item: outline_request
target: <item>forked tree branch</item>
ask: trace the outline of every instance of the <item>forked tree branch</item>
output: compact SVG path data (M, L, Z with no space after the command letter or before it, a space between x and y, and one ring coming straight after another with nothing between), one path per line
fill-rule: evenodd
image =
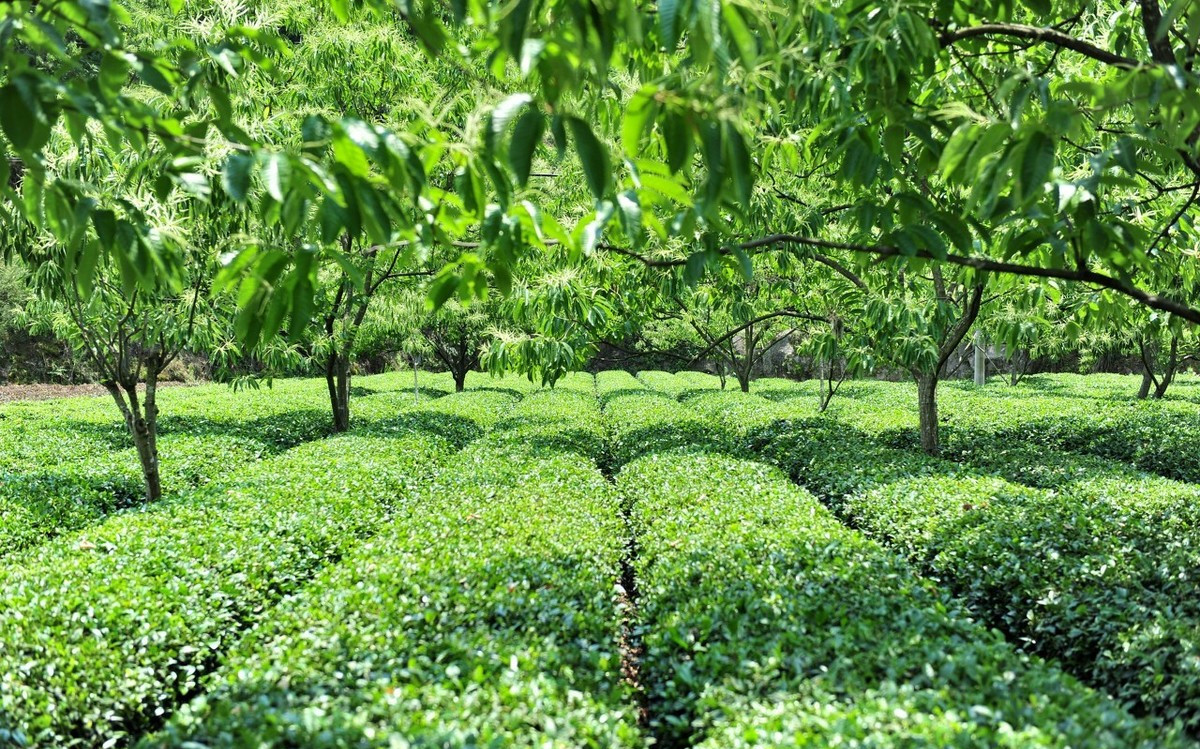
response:
M1000 261L982 257L947 254L938 256L926 250L907 253L894 246L840 242L784 233L770 235L717 249L722 254L788 244L827 249L843 250L885 258L913 257L938 262L944 262L983 271L1041 278L1049 278L1093 284L1118 292L1154 309L1176 315L1194 324L1200 325L1200 309L1178 301L1147 291L1124 280L1085 268L1051 268ZM686 264L686 258L662 259L648 258L628 249L602 245L602 249L616 252L638 260L648 267L678 267Z
M938 38L943 47L949 47L958 42L969 38L999 36L1031 40L1045 43L1061 48L1069 49L1085 56L1107 64L1128 68L1138 67L1142 63L1135 59L1122 56L1056 29L1008 23L990 23L958 29L944 33Z

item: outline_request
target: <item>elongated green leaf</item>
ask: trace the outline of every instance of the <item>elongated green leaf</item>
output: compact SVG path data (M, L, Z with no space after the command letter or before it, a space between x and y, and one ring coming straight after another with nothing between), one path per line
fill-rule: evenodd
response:
M286 154L278 153L272 153L267 157L263 170L263 176L267 192L275 201L282 202L290 185L291 165Z
M370 175L370 164L364 151L346 133L338 133L333 136L332 145L334 158L348 170L354 176L364 178Z
M431 311L439 309L458 291L459 278L453 267L449 265L432 280L428 288L426 302L426 308Z
M675 47L678 40L679 0L659 0L657 4L658 12L660 33L664 47L671 50Z
M690 207L692 203L692 197L685 188L676 181L670 178L653 174L643 174L641 178L644 187L673 201L681 206Z
M0 125L9 141L17 150L22 151L35 148L35 130L40 113L33 109L34 103L20 92L14 83L0 87Z
M744 139L740 132L731 124L727 123L724 128L724 136L728 149L728 159L738 200L742 203L742 207L748 209L752 197L754 176L751 156Z
M939 170L943 179L950 179L965 162L967 157L975 143L976 126L970 122L958 127L951 136L942 151L939 163Z
M647 84L641 88L631 97L624 114L622 124L622 144L625 152L629 157L634 158L640 154L640 142L657 109L655 97L660 89L655 84Z
M734 255L738 262L738 266L743 277L747 282L753 279L753 265L749 254L740 249L734 249Z
M606 149L595 136L587 123L576 117L569 117L567 122L584 170L589 189L596 199L601 199L607 191L611 170L608 153Z
M491 119L491 129L493 134L497 136L503 133L518 113L532 101L532 97L526 93L516 93L509 96L502 101L492 110Z
M241 202L245 201L250 189L255 159L251 156L241 153L234 153L227 160L222 171L222 186L226 193L236 201Z
M617 202L623 226L630 241L635 246L641 246L643 239L642 210L637 193L631 190L626 190L617 194Z
M732 38L742 63L747 68L753 67L757 57L757 44L754 37L741 15L740 9L732 3L724 2L721 6L721 15Z
M672 174L679 172L687 164L692 152L694 145L692 129L684 117L674 112L670 112L666 115L663 125L663 136L666 142L669 169Z
M520 185L524 186L528 181L532 166L532 161L537 147L545 128L545 116L541 111L531 109L522 115L515 126L510 145L509 161Z
M315 254L313 250L306 248L297 255L294 273L296 277L292 289L292 294L290 302L291 313L288 336L289 342L294 343L300 341L312 318L315 309L314 290L312 275Z
M1017 184L1017 194L1019 199L1030 200L1040 195L1042 188L1054 165L1055 146L1053 140L1045 133L1039 130L1034 132L1026 142L1020 157L1020 166Z
M695 285L702 278L708 259L708 254L706 250L700 250L687 257L684 273L684 280L689 285Z

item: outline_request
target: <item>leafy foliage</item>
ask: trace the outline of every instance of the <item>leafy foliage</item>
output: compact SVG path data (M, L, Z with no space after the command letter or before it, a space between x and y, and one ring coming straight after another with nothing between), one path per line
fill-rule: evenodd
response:
M1197 616L1187 602L1197 598L1185 571L1195 566L1195 487L1137 474L1094 460L1009 450L999 446L967 452L966 459L1016 480L1057 491L1030 488L984 474L975 468L881 446L842 423L783 422L756 435L767 455L820 496L826 498L856 526L896 548L962 596L971 609L1033 651L1060 661L1065 667L1121 699L1194 729L1197 716L1192 708L1199 683L1190 666L1195 657Z
M283 605L233 651L210 693L188 705L149 746L200 742L211 747L265 742L327 746L389 741L569 747L640 746L632 704L619 672L618 615L611 590L624 545L616 494L594 465L603 448L599 408L587 376L584 391L559 390L531 395L511 409L489 434L446 462L439 478L400 509L388 527Z
M828 737L828 731L885 745L921 739L957 744L1121 746L1168 741L1152 724L1141 724L1104 697L1039 661L1018 658L997 633L985 631L928 585L918 581L899 559L839 523L811 496L763 465L721 456L664 452L644 457L624 468L617 485L633 504L634 526L640 540L639 571L650 704L665 738L708 746L775 746L792 743L799 737Z
M4 676L0 678L0 734L6 741L47 746L92 745L98 736L120 744L153 726L191 694L243 629L285 594L297 590L316 572L374 533L401 501L426 483L455 445L437 434L439 421L492 420L511 397L485 392L461 396L459 414L410 412L380 426L375 433L314 442L245 469L237 475L177 499L157 503L141 512L123 513L83 533L45 544L6 572L0 590L5 612ZM82 620L77 614L82 608L97 613Z

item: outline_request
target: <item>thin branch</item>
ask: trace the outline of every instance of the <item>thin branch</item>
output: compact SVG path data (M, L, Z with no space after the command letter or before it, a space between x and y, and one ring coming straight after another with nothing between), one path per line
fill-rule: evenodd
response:
M813 260L829 267L841 275L849 280L862 291L868 291L868 287L864 281L856 274L851 271L838 261L819 253L813 253L811 256Z
M785 309L761 315L727 332L719 338L714 339L710 336L698 330L710 343L709 347L693 358L692 364L708 355L714 349L726 341L731 340L739 333L756 324L771 319L782 317L801 319L823 323L828 322L825 318L789 309Z
M1195 324L1200 324L1200 309L1150 292L1111 276L1084 268L1069 269L1049 268L999 261L987 258L949 254L937 256L926 250L919 250L910 255L896 247L833 241L782 233L769 235L737 244L719 248L718 252L727 254L736 250L748 250L786 244L850 251L873 255L883 259L911 257L948 263L983 271L1090 283L1122 293L1149 307L1174 314ZM676 267L686 264L686 259L659 260L643 256L631 250L601 244L601 249L617 252L638 260L648 267Z
M1019 24L993 23L969 27L943 33L939 39L943 47L949 47L958 42L967 39L986 36L1001 36L1033 40L1072 50L1085 56L1107 64L1130 68L1140 66L1139 61L1116 54L1083 40L1057 30Z
M956 349L977 318L981 303L984 288L984 284L975 284L970 298L965 305L963 314L949 332L939 351L939 358L935 372L941 372L942 368Z
M1180 219L1195 203L1200 195L1200 182L1196 182L1191 194L1173 215L1171 219L1167 222L1151 244L1147 254L1151 254L1161 242L1167 238L1170 232Z

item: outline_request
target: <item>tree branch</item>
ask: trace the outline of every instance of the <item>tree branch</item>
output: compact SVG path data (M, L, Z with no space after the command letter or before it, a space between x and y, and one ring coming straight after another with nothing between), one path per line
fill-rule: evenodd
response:
M813 253L811 256L813 260L829 267L841 275L849 280L862 291L868 291L868 287L862 279L839 262L820 253Z
M738 250L750 250L784 244L794 244L809 247L842 250L874 255L883 258L895 258L912 257L973 268L977 270L1015 275L1073 281L1094 284L1126 295L1151 308L1174 314L1187 321L1200 325L1200 309L1153 293L1111 276L1086 269L1067 269L1039 267L994 260L987 258L949 254L937 256L927 250L908 255L897 247L833 241L797 235L780 233L769 235L737 244L719 248L718 252L725 254ZM645 257L631 250L602 244L601 248L631 257L650 267L675 267L685 265L687 260L681 258L662 260Z
M985 36L1002 36L1033 40L1072 50L1087 57L1109 64L1129 68L1136 67L1140 64L1137 60L1119 55L1080 39L1054 29L1017 24L1001 23L992 23L958 29L942 33L939 40L943 47L949 47L962 40Z
M980 309L984 284L978 283L973 289L970 297L964 307L963 314L951 329L939 350L939 358L935 372L940 373L942 368L976 320Z
M828 321L824 318L790 309L785 309L761 315L727 332L718 338L714 339L697 328L698 332L710 342L710 346L690 360L693 364L703 358L725 341L730 340L739 333L758 323L778 317L785 317L808 320L823 323Z
M1140 0L1139 3L1145 36L1153 59L1160 64L1171 65L1175 64L1175 58L1166 29L1159 33L1162 25L1162 14L1157 0Z

